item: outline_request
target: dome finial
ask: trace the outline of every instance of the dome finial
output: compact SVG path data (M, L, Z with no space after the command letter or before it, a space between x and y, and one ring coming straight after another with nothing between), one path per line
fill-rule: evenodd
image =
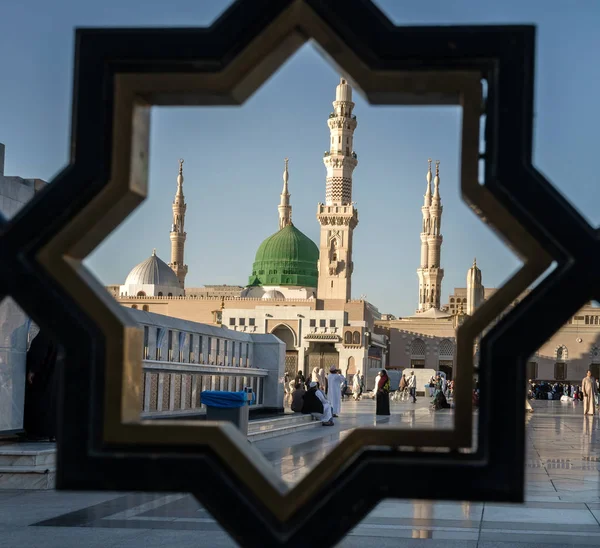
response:
M184 180L183 175L183 167L184 159L180 157L179 162L179 170L177 180L178 185L180 188Z
M473 263L473 267L476 267L477 266L476 259L477 258L474 258Z
M436 159L436 171L434 181L434 196L433 194L434 199L438 200L438 202L440 197L439 190L440 179L439 174L439 169L440 161Z
M156 256L156 249L154 248L152 252L152 256Z
M432 160L430 157L428 160L428 165L427 182L430 183L431 183L432 177Z
M284 162L284 167L283 180L286 185L287 185L289 178L288 167L288 163L289 159L285 157Z

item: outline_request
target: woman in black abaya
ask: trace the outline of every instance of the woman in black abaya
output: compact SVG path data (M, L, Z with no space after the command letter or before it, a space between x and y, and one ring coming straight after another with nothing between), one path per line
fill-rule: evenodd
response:
M25 397L24 426L28 439L34 440L55 439L56 435L56 427L58 380L58 363L62 358L62 352L59 346L41 330L31 343L26 362L27 380Z
M390 415L390 405L389 400L390 384L390 380L386 370L382 370L380 373L380 378L376 390L376 415Z

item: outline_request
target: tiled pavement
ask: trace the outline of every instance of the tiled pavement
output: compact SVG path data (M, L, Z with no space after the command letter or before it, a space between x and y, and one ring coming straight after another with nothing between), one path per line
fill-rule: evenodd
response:
M600 545L600 422L598 417L583 417L579 405L545 401L534 403L535 413L527 417L527 482L526 503L521 505L406 501L385 500L339 544L345 548L401 546L406 547L483 548ZM87 548L97 547L150 548L161 546L193 547L229 547L235 545L209 515L188 495L101 493L89 493L0 491L0 547ZM265 440L255 444L290 484L297 481L352 428L360 424L373 424L373 402L344 403L342 417L335 427L310 429L284 437ZM383 427L404 423L409 426L444 428L450 426L451 414L447 411L431 414L423 401L414 406L408 403L393 405L390 423L378 423Z

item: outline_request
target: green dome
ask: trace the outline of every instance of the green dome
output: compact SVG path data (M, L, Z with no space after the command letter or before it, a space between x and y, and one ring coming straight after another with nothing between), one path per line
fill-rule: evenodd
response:
M290 224L264 240L256 253L252 274L249 278L249 285L253 286L262 285L281 285L309 287L317 287L319 250L315 243L294 226Z

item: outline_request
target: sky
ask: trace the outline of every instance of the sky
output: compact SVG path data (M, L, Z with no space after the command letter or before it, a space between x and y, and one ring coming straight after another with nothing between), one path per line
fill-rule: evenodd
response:
M294 224L318 244L317 202L325 202L325 168L321 160L329 142L327 122L339 77L310 44L300 50L241 107L152 109L150 191L147 200L86 259L86 264L104 284L122 284L131 268L151 255L153 247L164 261L169 262L169 234L179 158L184 158L188 274L185 285L223 284L246 285L258 244L278 229L277 207L282 185L283 158L289 157L290 187ZM465 287L467 270L476 256L485 287L498 287L519 267L519 261L462 202L458 194L459 108L428 108L372 107L355 91L357 126L354 143L359 162L353 178L353 200L357 202L360 220L354 236L353 298L363 295L382 311L400 316L413 314L417 303L421 213L428 157L440 160L441 194L444 208L442 226L443 302L454 287ZM596 0L507 0L501 2L422 0L409 1L381 0L377 4L397 25L534 23L538 27L536 68L534 165L596 226L600 220L600 185L596 165L600 116L597 104L600 83L597 54L600 49L600 3ZM3 0L0 21L0 141L6 145L5 174L50 180L68 161L74 27L82 26L204 26L210 24L229 3L222 0L144 0L104 0L98 4L73 0L22 0L18 2Z

